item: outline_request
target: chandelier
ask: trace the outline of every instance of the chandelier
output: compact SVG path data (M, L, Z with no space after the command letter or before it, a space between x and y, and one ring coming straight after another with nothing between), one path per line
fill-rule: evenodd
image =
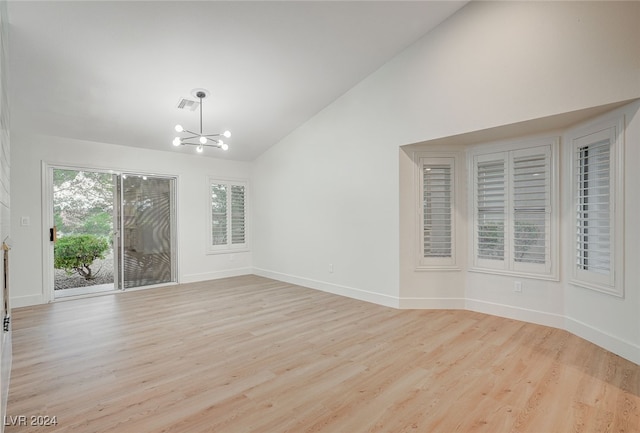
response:
M175 126L175 131L179 133L185 133L180 136L176 136L173 141L173 145L177 147L186 145L193 146L197 146L195 151L202 153L205 147L212 147L219 148L226 151L229 145L223 142L222 137L228 138L232 135L228 130L221 133L207 134L203 133L202 118L202 103L209 93L204 89L196 89L191 93L199 99L200 121L200 128L198 133L184 128L179 124Z

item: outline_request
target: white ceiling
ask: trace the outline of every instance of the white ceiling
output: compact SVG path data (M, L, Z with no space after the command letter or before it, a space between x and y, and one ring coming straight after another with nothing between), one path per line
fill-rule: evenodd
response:
M10 1L8 7L10 26L9 64L11 128L55 136L181 152L194 152L193 148L175 148L171 146L176 122L194 130L198 128L198 113L175 108L180 97L190 97L193 88L207 88L212 94L203 104L204 132L232 131L229 150L207 149L206 155L239 160L252 160L464 5L466 1L351 1L220 2L216 1L68 1Z

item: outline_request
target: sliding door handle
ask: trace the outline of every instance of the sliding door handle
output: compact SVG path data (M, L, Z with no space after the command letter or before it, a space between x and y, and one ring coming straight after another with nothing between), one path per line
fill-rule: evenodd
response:
M50 228L50 242L54 242L54 244L57 240L57 228L56 226L52 226L54 227Z

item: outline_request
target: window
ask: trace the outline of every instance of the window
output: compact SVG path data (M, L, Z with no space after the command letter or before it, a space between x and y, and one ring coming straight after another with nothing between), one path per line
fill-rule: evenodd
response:
M228 250L239 250L247 248L246 198L246 182L225 181L210 179L209 186L209 197L210 201L209 214L210 227L209 244L209 252L218 252Z
M477 258L483 260L503 261L505 256L504 239L506 200L506 170L504 157L500 154L500 159L492 160L490 156L486 161L480 158L477 163L477 224Z
M610 124L605 128L594 128L583 135L573 139L573 161L572 186L574 210L574 238L571 243L575 245L575 260L573 266L573 283L597 290L621 296L623 295L622 272L620 268L622 261L622 240L618 233L622 233L623 196L622 191L622 166L616 166L621 159L622 144L617 132L622 127Z
M452 186L451 175L452 169L450 165L424 165L423 170L423 213L424 257L451 257L452 253Z
M454 178L454 158L446 158L419 158L420 197L422 205L419 211L420 218L419 222L421 238L419 267L431 268L436 267L450 267L455 265L454 198L455 185Z
M419 206L417 210L418 218L419 241L417 251L417 270L443 270L458 269L456 262L455 235L455 175L455 154L448 152L442 153L442 157L432 157L433 153L420 152L415 155L417 178Z
M513 159L513 241L514 263L519 264L531 263L543 265L548 262L550 233L550 186L549 153L537 149L532 152L524 151L514 152Z
M491 153L474 152L472 160L472 173L473 245L472 270L500 273L514 273L536 278L557 279L557 266L554 262L557 249L557 240L555 221L555 178L552 154L557 153L557 140L548 140L501 146L502 151ZM552 249L552 242L556 244Z

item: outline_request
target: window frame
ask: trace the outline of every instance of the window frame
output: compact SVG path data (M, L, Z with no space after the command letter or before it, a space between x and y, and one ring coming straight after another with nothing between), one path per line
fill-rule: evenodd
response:
M571 164L570 176L571 206L570 218L572 219L569 243L571 247L571 275L570 284L622 298L624 298L624 133L625 120L623 116L618 118L583 127L571 133L569 141L571 154L570 158ZM609 139L609 174L608 178L609 192L609 274L607 275L579 268L578 232L579 228L578 209L580 197L578 179L580 167L578 161L578 149L597 144L605 139Z
M247 180L219 178L220 177L208 177L207 188L207 238L207 254L219 254L249 251L249 223L248 219L249 211L249 185ZM227 240L226 244L217 245L213 245L213 217L212 213L213 201L211 189L213 185L226 185L227 191L231 191L233 186L239 186L244 188L244 243L233 244L232 204L232 195L227 193L227 226L226 228Z
M536 279L559 281L559 201L560 189L558 168L559 156L559 136L534 138L516 142L506 142L474 145L467 153L468 171L470 175L468 180L469 238L469 270L476 272L517 276ZM534 156L543 154L549 157L548 172L548 203L549 211L545 210L545 225L548 221L548 234L545 240L545 263L541 264L519 262L514 259L515 241L515 222L517 212L515 208L514 175L515 158L529 155ZM504 174L505 183L504 218L504 259L498 260L478 257L478 164L480 163L503 160L505 169Z

